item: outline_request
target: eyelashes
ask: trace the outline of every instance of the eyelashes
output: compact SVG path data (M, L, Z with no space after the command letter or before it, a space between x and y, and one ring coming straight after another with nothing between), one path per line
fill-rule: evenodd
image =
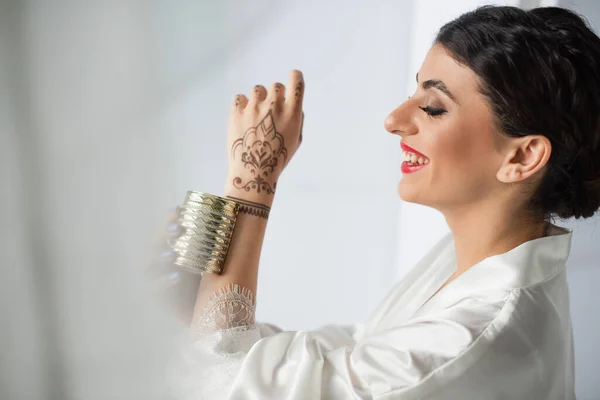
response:
M447 112L447 111L441 108L436 108L428 105L426 106L419 106L419 108L432 117L437 117L442 115ZM412 98L408 95L408 99Z
M440 116L445 113L446 113L446 110L439 108L433 108L428 105L424 107L420 106L418 107L429 115L433 117Z

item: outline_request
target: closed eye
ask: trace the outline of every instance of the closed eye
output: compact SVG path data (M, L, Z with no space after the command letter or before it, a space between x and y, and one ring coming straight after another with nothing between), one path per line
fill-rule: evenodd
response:
M446 111L446 110L439 108L433 108L428 105L424 107L419 106L419 108L425 112L430 116L434 117L439 116L447 112Z

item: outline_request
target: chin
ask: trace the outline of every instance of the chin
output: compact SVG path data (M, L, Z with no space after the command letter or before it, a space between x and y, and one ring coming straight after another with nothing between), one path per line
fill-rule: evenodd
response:
M423 204L419 199L422 194L415 185L408 184L402 179L398 185L398 193L401 200L412 203Z

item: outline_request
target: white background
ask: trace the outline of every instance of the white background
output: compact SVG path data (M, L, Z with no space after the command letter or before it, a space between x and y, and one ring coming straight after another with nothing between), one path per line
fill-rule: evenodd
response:
M1 3L0 14L0 192L3 277L0 281L0 399L160 399L162 368L179 327L140 283L135 266L143 249L159 227L163 215L191 189L220 194L226 171L226 119L233 96L259 83L286 82L290 68L303 70L306 81L304 142L281 178L267 231L260 266L257 318L290 329L310 329L326 323L350 323L364 320L395 282L448 230L442 217L434 210L400 202L396 190L400 175L399 138L383 130L384 117L413 91L415 75L440 25L486 1L397 0L363 1L210 1L184 0L110 1L30 1ZM598 294L600 280L598 218L566 225L575 229L569 265L573 324L575 332L578 399L600 399L597 372L600 368ZM600 29L600 6L590 0L562 4L581 11Z

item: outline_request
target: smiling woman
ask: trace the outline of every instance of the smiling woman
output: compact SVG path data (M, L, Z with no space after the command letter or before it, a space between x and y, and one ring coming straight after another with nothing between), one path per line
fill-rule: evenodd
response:
M248 210L269 210L279 176L299 146L302 127L303 75L293 70L285 97L282 84L274 83L269 91L257 86L249 99L239 94L231 112L229 136L231 155L226 197L247 208L239 216L222 273L203 275L190 330L193 340L180 363L170 371L179 398L259 399L574 399L573 343L565 265L570 252L571 232L553 224L553 217L591 217L600 206L600 40L578 15L561 8L544 8L527 11L512 7L481 7L442 26L417 75L417 92L388 115L384 127L400 137L405 159L398 189L401 199L435 208L443 214L451 230L389 293L367 321L349 326L328 325L316 330L287 332L275 326L254 321L258 264L268 213L256 214Z

